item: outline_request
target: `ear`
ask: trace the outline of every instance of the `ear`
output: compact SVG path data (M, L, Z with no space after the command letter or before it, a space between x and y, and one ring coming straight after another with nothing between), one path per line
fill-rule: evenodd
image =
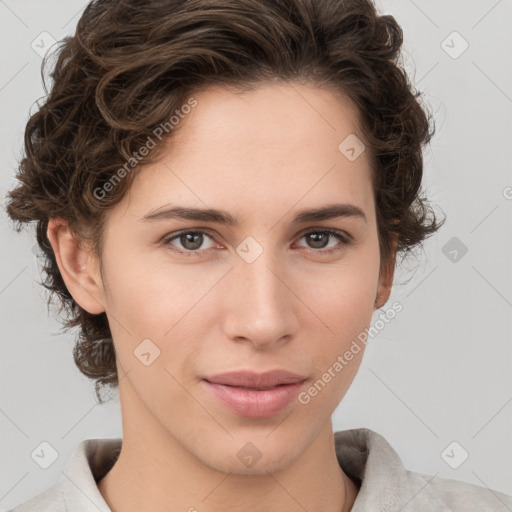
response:
M85 310L92 314L99 314L105 311L103 291L103 285L99 268L99 261L88 245L81 243L73 233L67 222L63 219L50 219L47 230L47 236L52 246L60 272L67 288L75 301Z
M381 270L379 277L376 300L375 301L374 310L382 308L388 300L391 293L395 266L397 245L398 238L394 237L391 243L389 260L387 266Z

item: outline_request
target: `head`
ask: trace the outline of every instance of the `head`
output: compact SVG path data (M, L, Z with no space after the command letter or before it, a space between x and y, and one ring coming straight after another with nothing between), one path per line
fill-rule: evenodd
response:
M19 224L37 222L37 240L45 258L43 284L62 307L64 327L79 329L73 356L79 369L95 381L98 399L102 386L124 386L126 401L142 404L157 423L187 447L204 438L202 451L213 465L217 455L204 433L215 424L201 403L231 432L254 432L254 422L245 422L212 399L202 379L217 373L248 368L258 372L281 367L305 376L310 386L335 363L388 300L398 254L403 258L441 226L420 189L423 170L422 148L433 136L433 126L399 62L403 32L391 15L379 15L370 0L241 0L231 3L203 0L184 2L91 1L80 20L75 35L61 41L47 100L27 122L24 157L20 163L17 187L9 193L8 215ZM293 404L279 434L260 443L312 442L324 426L356 376L363 350L311 402ZM306 210L320 210L332 205L343 205L337 216L298 218ZM162 213L172 208L219 210L207 216L203 213Z

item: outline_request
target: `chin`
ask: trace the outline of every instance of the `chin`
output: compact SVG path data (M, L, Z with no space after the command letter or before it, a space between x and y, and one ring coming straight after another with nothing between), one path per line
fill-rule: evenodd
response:
M216 444L214 449L205 453L195 455L207 466L219 472L243 476L264 476L270 473L280 472L290 466L302 453L296 444L284 445L276 436L276 443L279 447L278 451L268 441L264 442L269 433L264 433L261 437L261 443L259 437L243 436L243 441L239 438L230 440L227 446L220 444Z

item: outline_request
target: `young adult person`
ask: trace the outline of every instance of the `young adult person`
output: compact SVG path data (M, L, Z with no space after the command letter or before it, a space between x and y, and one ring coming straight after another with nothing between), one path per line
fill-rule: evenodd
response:
M20 224L37 221L37 240L46 257L46 287L60 299L67 314L66 327L80 327L74 354L79 369L101 386L118 386L122 411L123 439L88 439L79 444L58 484L14 509L18 512L39 511L303 511L328 512L353 511L512 510L512 498L466 483L409 472L384 438L368 428L332 432L331 416L356 376L365 350L361 335L388 300L398 254L405 255L441 226L420 189L423 171L422 148L432 135L428 118L398 61L403 33L392 15L380 15L370 0L222 0L159 1L91 1L80 19L75 36L63 40L47 100L28 122L17 187L9 193L8 215Z

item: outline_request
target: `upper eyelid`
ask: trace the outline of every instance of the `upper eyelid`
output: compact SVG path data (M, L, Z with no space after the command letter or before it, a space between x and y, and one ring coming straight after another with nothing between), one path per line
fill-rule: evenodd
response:
M181 230L176 232L170 233L161 238L163 242L172 240L189 233L199 233L204 234L208 236L215 241L215 236L210 233L207 229L199 228L189 228Z

